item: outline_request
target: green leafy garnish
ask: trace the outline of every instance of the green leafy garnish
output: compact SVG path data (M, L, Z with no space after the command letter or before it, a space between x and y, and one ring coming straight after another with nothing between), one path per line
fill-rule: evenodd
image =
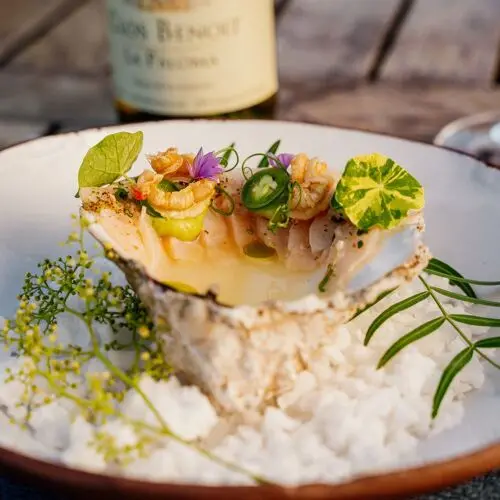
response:
M449 280L451 284L463 283L462 289L466 294L458 294L429 284L423 275L418 277L424 287L423 291L393 304L376 317L369 327L365 339L365 346L369 343L373 336L386 321L397 314L429 298L433 300L440 315L418 326L410 332L399 339L387 349L378 364L378 368L382 368L396 355L407 346L437 331L443 324L448 323L465 343L467 347L462 351L448 364L443 373L434 396L432 411L432 419L437 416L444 397L456 375L470 362L474 354L478 355L495 368L500 369L500 364L484 353L482 349L491 349L500 348L500 337L482 339L474 343L461 329L460 324L476 326L500 328L500 319L466 314L449 314L444 305L439 299L438 294L468 303L494 307L500 307L500 302L478 298L470 285L476 283L493 286L499 281L479 281L465 278L452 267L445 263L436 259L431 259L426 269L426 273L437 275Z
M384 367L390 360L404 348L412 343L425 337L432 333L442 326L445 321L445 317L437 317L417 327L407 334L402 337L389 348L384 354L377 365L377 369Z
M472 359L474 353L474 349L470 347L467 347L457 354L451 361L445 369L442 375L433 399L432 418L436 417L442 402L453 380L458 374Z
M79 170L78 177L78 184L79 188L86 187L100 187L112 183L124 175L131 169L139 154L142 148L143 142L143 133L140 131L135 133L121 132L108 135L101 141L90 149L85 156Z
M475 348L496 348L494 349L500 348L500 337L493 337L489 338L482 339L474 343Z
M222 158L220 160L220 164L225 167L229 166L228 165L229 160L233 151L236 151L234 150L235 146L235 143L233 142L225 151Z
M448 317L453 320L460 323L475 326L496 327L496 328L500 327L500 319L495 318L491 318L478 316L465 314L452 314Z
M376 226L385 229L395 228L407 215L410 210L421 210L424 205L424 191L419 182L405 170L391 159L379 154L354 157L348 161L331 202L332 207L338 211L359 229L366 230Z
M282 140L277 140L276 142L271 145L267 151L267 152L262 158L257 167L258 169L263 168L265 168L269 166L269 155L274 155L277 151L280 145L281 141Z
M458 300L463 302L467 302L479 305L494 307L500 307L500 303L493 301L485 299L481 299L474 296L474 297L467 295L460 294L443 289L439 287L431 286L432 290L444 296Z
M355 318L362 314L374 306L396 290L396 288L392 288L383 292L372 302L368 304L364 307L360 309L358 309L351 319L351 321ZM366 343L366 338L365 341Z
M104 254L90 255L84 248L83 235L90 222L82 220L80 230L71 234L66 244L77 248L65 258L46 260L39 264L37 273L27 273L20 297L18 309L13 319L7 320L0 332L0 338L5 346L25 360L15 368L7 368L6 384L13 382L21 388L15 416L11 416L12 423L28 429L35 410L61 400L93 426L93 436L89 444L111 466L128 464L153 452L158 441L170 439L190 448L222 466L246 476L259 484L271 484L245 468L216 455L196 441L186 439L172 431L162 414L141 386L141 374L157 380L167 380L173 372L164 357L160 336L164 332L156 330L145 308L130 286L113 285L111 273L99 271L97 259L105 257L115 260L114 250L106 248ZM59 323L64 315L85 326L87 337L81 345L71 345L59 332ZM137 417L123 412L119 405L129 393L142 401L149 415ZM106 429L107 422L116 422L131 429L135 438L133 444L120 445L114 434ZM131 354L128 366L113 361L115 351L126 351ZM192 289L181 283L172 283L169 285L192 294ZM112 333L111 339L106 337L100 324L108 326ZM160 329L169 329L165 323Z
M463 276L447 264L433 257L429 263L426 270L429 274L433 274L437 272L444 273L448 274L455 277L459 279L463 279ZM473 289L470 284L462 281L458 281L450 278L449 282L460 288L467 296L472 297L477 297Z
M375 319L368 328L364 341L364 346L368 345L373 336L382 325L394 315L416 305L430 296L430 292L426 291L415 295L411 296L393 304L378 316Z

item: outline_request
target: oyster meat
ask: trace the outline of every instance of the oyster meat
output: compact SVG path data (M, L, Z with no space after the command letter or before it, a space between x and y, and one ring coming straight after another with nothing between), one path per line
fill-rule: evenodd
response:
M378 225L365 230L351 222L333 201L340 177L322 161L304 154L269 156L269 165L261 169L254 169L250 177L228 170L214 153L182 154L172 148L148 157L151 167L135 178L121 178L108 185L81 187L82 215L90 221L90 233L107 248L148 310L159 331L165 356L182 379L197 385L225 412L260 410L290 388L298 374L314 363L322 346L328 345L339 326L350 320L355 313L376 300L379 295L416 277L427 265L430 255L422 240L424 225L421 210L414 210L387 229Z

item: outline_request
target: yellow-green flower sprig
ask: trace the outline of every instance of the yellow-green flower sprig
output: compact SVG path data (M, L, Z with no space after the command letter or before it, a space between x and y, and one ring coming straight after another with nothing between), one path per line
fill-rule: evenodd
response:
M235 464L218 457L195 442L188 441L172 432L159 412L139 385L141 375L146 374L158 381L170 377L171 368L164 360L156 332L146 310L129 286L117 286L112 283L110 273L98 271L95 260L103 255L91 256L84 248L84 233L89 223L80 219L77 231L69 235L66 245L77 247L70 256L53 260L45 260L39 264L37 273L27 273L19 300L19 306L14 318L7 321L0 333L0 339L7 348L23 358L22 368L7 371L6 383L16 381L21 383L24 389L15 407L25 411L20 417L18 413L10 420L28 430L33 410L65 398L73 403L81 416L97 427L91 444L109 464L126 465L152 451L158 438L167 437L195 449L208 458L259 483L267 483L264 479ZM90 341L88 347L62 343L58 334L58 320L61 314L68 314L78 318L86 325ZM139 394L156 419L156 426L131 419L120 411L119 404L130 389ZM110 419L117 420L133 428L136 439L133 444L119 445L116 438L103 427ZM129 349L136 351L131 368L125 371L110 361L109 352ZM100 324L109 326L116 337L107 342L100 338L96 326ZM92 372L88 366L92 360L98 360L103 368L101 372ZM123 341L123 332L129 332L128 341ZM112 250L104 249L106 255Z

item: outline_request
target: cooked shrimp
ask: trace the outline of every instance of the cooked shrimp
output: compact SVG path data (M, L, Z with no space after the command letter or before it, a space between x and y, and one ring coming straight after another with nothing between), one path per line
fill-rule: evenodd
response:
M193 163L194 156L190 154L179 154L177 148L168 148L166 151L158 153L155 155L148 155L147 157L154 171L166 177L170 177L174 174L177 176L189 176L189 166Z
M328 167L325 163L315 158L311 159L302 153L295 156L291 163L291 179L300 185L300 189L295 188L290 202L291 210L291 217L294 219L305 220L310 219L319 213L327 209L334 186L334 179L327 171Z
M207 210L215 193L216 184L213 180L203 179L190 184L182 190L170 192L161 189L158 185L164 177L151 171L145 170L140 176L137 181L137 188L147 199L153 208L163 215L170 218L191 218L200 215Z
M144 170L142 174L137 178L136 188L141 194L147 198L150 194L153 188L155 188L163 179L163 175L161 175L149 170Z

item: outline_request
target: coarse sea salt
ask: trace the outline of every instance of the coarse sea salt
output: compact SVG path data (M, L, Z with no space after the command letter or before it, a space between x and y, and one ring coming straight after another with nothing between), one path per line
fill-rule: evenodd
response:
M484 384L483 365L475 358L455 379L436 420L430 418L433 394L444 367L464 346L453 330L446 324L437 332L406 348L382 370L375 370L379 358L393 342L419 324L436 316L436 309L432 302L424 301L392 318L377 333L368 347L363 346L364 333L375 317L392 303L422 289L417 281L401 288L347 325L340 327L330 344L319 347L316 361L297 377L294 386L278 398L276 407L267 408L263 415L244 418L230 418L218 414L206 396L196 387L182 386L176 378L157 382L146 376L141 377L140 386L171 430L186 440L194 440L222 459L232 462L268 480L290 485L315 482L339 482L360 474L378 472L418 461L417 447L423 440L459 423L464 413L463 396ZM212 460L190 447L166 437L157 440L149 455L130 464L109 465L90 443L98 430L105 431L121 445L134 444L137 438L133 427L112 419L99 429L85 421L67 401L58 400L34 414L32 433L11 427L7 415L20 415L23 410L14 408L22 388L15 382L0 385L0 444L45 459L62 462L70 467L161 482L213 484L249 484L253 481L247 476ZM154 425L155 418L137 393L129 391L118 409L128 417ZM76 323L63 321L60 327L70 339L86 335ZM444 298L447 307L455 313L465 313L468 309L461 303ZM21 359L8 358L0 361L0 373L22 363ZM445 280L433 277L430 282L446 289L450 287ZM130 362L130 353L123 353L121 359L113 360L123 366ZM470 335L487 333L487 329L464 329ZM92 369L102 369L97 363Z

